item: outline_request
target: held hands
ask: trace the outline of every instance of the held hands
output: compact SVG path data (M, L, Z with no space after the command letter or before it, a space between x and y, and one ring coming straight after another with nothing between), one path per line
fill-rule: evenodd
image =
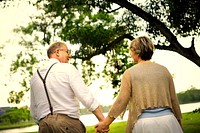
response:
M101 122L100 122L96 125L95 126L95 133L108 133L109 129L109 126L106 125L104 121Z
M95 133L108 133L109 131L109 125L116 119L114 117L110 117L109 114L105 119L101 121L96 125L95 126Z

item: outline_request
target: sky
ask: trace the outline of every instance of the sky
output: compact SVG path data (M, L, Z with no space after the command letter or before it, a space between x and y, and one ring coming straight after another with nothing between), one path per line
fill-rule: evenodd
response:
M10 65L15 58L17 53L19 52L20 46L16 45L20 38L18 35L12 32L13 28L14 28L18 25L24 25L30 20L29 16L35 13L36 9L30 6L25 2L21 1L18 7L11 7L3 9L0 9L0 46L5 45L3 50L0 49L1 54L5 54L5 58L0 58L0 90L0 107L5 106L16 106L7 103L7 99L10 91L14 88L20 88L19 81L20 77L14 76L9 74ZM173 73L176 92L180 92L189 89L193 86L200 89L200 77L199 79L200 72L200 68L192 62L177 53L169 51L160 50L156 50L153 56L152 60L158 63L167 67L172 75ZM98 82L104 82L100 78L98 81L94 81L94 83L89 87L99 102L103 105L109 105L113 103L113 92L112 88L105 88L102 90L99 89ZM188 47L191 41L191 38L179 38L180 43L187 47ZM98 57L98 63L101 64L106 61L102 57ZM195 38L195 45L200 43L200 38ZM199 44L196 48L200 55L200 46ZM20 105L29 104L29 101L25 101ZM104 67L99 67L97 71L100 71ZM145 34L142 31L141 34Z

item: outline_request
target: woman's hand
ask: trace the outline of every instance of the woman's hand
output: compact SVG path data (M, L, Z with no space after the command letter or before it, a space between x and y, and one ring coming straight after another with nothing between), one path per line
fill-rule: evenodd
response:
M109 129L109 125L107 126L104 121L103 122L99 122L96 126L95 124L95 133L108 133Z

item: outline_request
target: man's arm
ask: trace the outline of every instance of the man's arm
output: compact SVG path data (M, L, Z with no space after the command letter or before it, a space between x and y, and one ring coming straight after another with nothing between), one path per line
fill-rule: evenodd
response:
M99 122L103 121L105 117L104 116L102 112L100 107L99 106L93 111L92 112L96 117L99 121Z

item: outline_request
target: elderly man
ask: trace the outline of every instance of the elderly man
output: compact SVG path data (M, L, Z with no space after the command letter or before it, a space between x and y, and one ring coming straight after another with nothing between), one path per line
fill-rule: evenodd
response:
M39 133L85 133L86 129L82 122L79 119L79 101L95 115L99 121L103 121L104 117L98 103L93 96L89 90L86 86L80 74L76 68L72 65L68 63L68 62L71 57L69 50L66 44L62 42L53 43L48 49L47 54L49 59L43 67L39 68L37 72L33 76L30 83L31 89L31 100L30 109L31 115L33 119L39 126Z

